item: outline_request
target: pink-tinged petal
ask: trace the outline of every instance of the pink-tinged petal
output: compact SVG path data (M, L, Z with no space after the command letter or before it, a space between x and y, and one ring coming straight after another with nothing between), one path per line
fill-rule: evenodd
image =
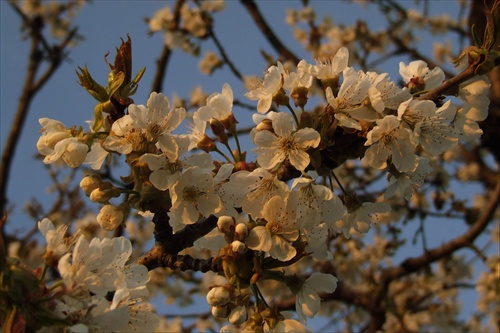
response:
M287 261L292 259L296 254L296 249L285 239L276 235L272 237L273 243L269 253L272 257L277 259L281 261Z
M266 252L270 249L273 244L272 237L269 230L265 227L261 226L257 226L251 230L248 236L245 241L245 243L249 248L253 250L257 250Z

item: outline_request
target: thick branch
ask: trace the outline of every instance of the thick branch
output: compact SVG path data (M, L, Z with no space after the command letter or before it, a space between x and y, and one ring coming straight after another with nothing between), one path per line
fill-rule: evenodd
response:
M145 266L150 270L160 267L178 268L184 270L192 270L203 271L208 267L213 267L204 271L210 270L219 271L209 258L209 261L197 259L187 256L179 256L178 253L183 250L192 246L196 240L205 235L215 228L218 218L212 215L207 218L202 219L193 224L187 226L180 231L174 234L169 233L170 228L165 228L165 224L169 226L168 215L165 212L161 213L156 213L154 219L156 244L149 251L139 258L136 262Z

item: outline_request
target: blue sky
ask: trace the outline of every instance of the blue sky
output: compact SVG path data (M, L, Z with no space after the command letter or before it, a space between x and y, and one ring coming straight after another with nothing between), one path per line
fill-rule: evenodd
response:
M38 118L45 117L57 119L69 126L85 126L85 121L91 119L95 101L78 85L75 68L87 65L97 82L105 83L107 76L107 66L104 61L104 55L110 50L110 59L114 59L114 48L120 44L120 38L126 38L128 33L132 39L134 63L134 73L142 67L147 68L134 100L139 104L146 104L155 70L155 61L161 52L163 37L159 34L148 37L148 28L144 20L166 4L165 2L147 1L96 1L86 5L75 20L85 40L72 49L68 59L34 100L15 157L9 182L8 197L15 206L7 230L29 230L34 222L22 212L23 204L33 197L43 203L50 203L50 197L45 191L50 182L42 163L33 161L40 128ZM1 114L0 133L0 145L3 150L17 104L25 73L29 43L20 39L20 19L13 11L6 1L0 1L0 52L0 110ZM260 48L273 53L268 43L258 35L252 34L254 24L238 1L228 1L226 10L216 15L215 30L230 56L245 75L261 75L266 68L265 62L259 55ZM227 71L218 71L210 77L202 76L197 69L198 59L180 52L175 52L169 65L163 91L170 99L174 92L186 98L194 85L201 85L207 93L219 91L225 82L230 83L238 99L243 100L243 86ZM340 1L312 1L313 5L321 9L318 13L331 14L336 22L350 23L358 19L365 19L371 28L376 29L382 23L381 18L373 15L373 10L365 10L359 5L348 5ZM314 61L291 36L291 31L284 21L285 14L284 1L259 2L260 9L266 14L266 18L286 44L297 54L310 62ZM453 15L456 1L436 1L433 5L436 13L446 11ZM397 79L397 62L392 62L390 66L383 66L393 79ZM299 1L287 1L287 5L297 8L301 6ZM437 245L442 239L437 232L432 239ZM209 42L201 51L215 49ZM430 44L428 37L424 35L421 40ZM441 231L449 230L451 226L443 225Z

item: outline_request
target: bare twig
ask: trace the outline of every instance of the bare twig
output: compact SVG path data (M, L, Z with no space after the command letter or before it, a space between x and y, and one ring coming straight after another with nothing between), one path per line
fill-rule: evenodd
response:
M30 18L23 14L15 2L9 2L15 11L20 15L23 20L25 25L29 28L29 35L31 43L28 67L25 78L23 87L18 106L5 147L3 151L0 169L0 212L4 212L7 202L7 186L12 164L14 158L17 145L32 102L34 97L54 74L66 56L65 51L71 42L75 37L77 32L76 28L70 31L61 43L51 47L41 33L43 24L42 18L38 17ZM49 65L41 75L37 77L37 73L45 58L49 59Z
M278 54L283 58L291 61L296 64L301 60L285 46L276 35L269 25L267 23L259 10L255 1L251 0L241 0L242 5L246 8L258 27Z
M156 60L157 67L151 90L157 92L161 92L163 88L163 82L166 75L167 67L170 57L172 53L172 49L167 45L165 44L162 50L160 57ZM173 30L177 29L180 19L180 13L183 3L184 5L185 0L177 0L175 6L174 11L174 15L173 24L171 28Z

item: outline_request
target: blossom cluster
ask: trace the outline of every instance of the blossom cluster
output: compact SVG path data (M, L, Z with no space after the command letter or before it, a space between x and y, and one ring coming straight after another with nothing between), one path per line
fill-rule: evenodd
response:
M90 242L82 235L65 236L69 225L62 225L56 228L50 220L46 218L38 223L39 230L44 235L47 245L44 257L46 266L56 270L61 281L53 281L52 312L63 321L71 332L98 332L103 331L124 332L133 330L138 331L152 331L158 326L158 317L153 313L150 305L142 299L149 294L146 285L149 279L148 271L145 266L134 264L126 265L132 252L132 245L130 241L123 237L97 239L93 238Z
M206 104L198 108L189 120L184 107L172 107L164 94L153 92L145 105L129 104L127 113L117 119L107 118L99 129L67 128L56 120L44 118L40 120L43 130L37 146L46 163L65 162L70 168L89 163L95 171L115 155L125 155L132 175L124 178L130 186L120 187L101 179L97 174L85 177L79 185L91 200L103 205L97 220L103 229L113 230L120 226L131 209L154 212L164 201L169 203L169 223L174 233L211 215L219 217L218 229L196 243L197 247L210 249L226 262L232 260L238 274L226 273L231 288L218 286L210 290L207 298L216 318L229 318L231 324L249 328L256 324L278 332L283 324L298 329L319 311L319 292L334 293L337 280L331 275L312 274L306 281L295 281L287 276L269 274L266 278L283 281L296 295L299 321L260 309L251 315L245 310L249 303L231 294L232 288L253 284L267 274L237 263L242 260L247 264L259 253L277 263L287 264L308 255L324 261L332 257L325 243L330 235L342 234L347 238L369 230L377 215L389 212L391 208L381 200L397 194L409 199L431 171L430 161L455 146L460 141L474 141L482 133L476 122L486 119L488 105L487 92L489 85L485 76L476 77L460 85L458 100L428 100L421 97L441 85L445 78L443 71L437 67L431 70L423 61L401 64L399 69L406 86L400 87L385 73L364 72L348 66L349 50L341 47L335 56L317 59L314 65L302 59L293 70L278 63L269 67L263 78L253 80L245 97L258 102L250 136L256 161L247 161L247 152L241 151L238 139L238 122L233 111L233 89L227 84L206 99ZM123 266L132 249L124 238L89 242L80 236L72 253L62 254L58 267L67 289L72 290L61 304L67 316L74 316L76 303L80 314L90 311L87 319L117 315L120 310L139 317L147 314L146 307L132 307L131 300L142 295L147 274L141 266ZM349 159L360 159L363 165L388 172L389 183L383 197L363 200L343 187L332 170ZM314 88L323 87L326 105L314 108L308 104ZM52 241L59 238L52 235L48 241L52 249L59 251L60 246ZM188 121L189 131L178 134L177 128ZM111 304L105 300L106 292L115 291ZM123 195L127 198L118 205L112 201ZM349 138L350 147L344 147L342 138ZM77 288L84 288L87 293L84 299L78 297L83 293ZM231 148L230 136L235 138L236 149ZM281 106L286 107L289 112L278 111ZM215 160L214 154L222 156L222 160ZM221 147L227 148L229 155L223 153Z

